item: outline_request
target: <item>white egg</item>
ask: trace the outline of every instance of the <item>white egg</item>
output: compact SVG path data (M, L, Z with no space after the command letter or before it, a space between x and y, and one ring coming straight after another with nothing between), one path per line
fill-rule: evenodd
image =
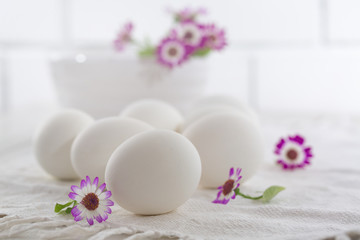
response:
M77 110L67 109L56 114L47 119L38 129L34 138L34 146L36 158L43 169L51 175L57 178L65 180L79 178L72 166L70 158L70 152L73 141L78 134L94 122L92 117L85 113Z
M256 113L247 105L243 103L238 99L234 97L225 95L212 95L214 96L210 96L199 99L194 105L193 108L193 112L195 112L204 108L204 107L208 107L210 106L214 107L219 106L225 106L234 108L241 112L242 112L248 115L256 121L259 122L258 117Z
M173 130L177 131L182 124L183 118L179 111L175 108L169 104L163 101L152 99L144 99L135 102L129 105L122 111L121 116L125 117L129 117L141 120L151 125L156 128Z
M202 175L200 183L203 187L214 188L222 185L227 178L230 167L238 168L242 168L242 181L244 182L254 175L259 167L264 157L264 147L263 138L259 126L252 121L242 113L228 112L226 113L216 113L203 117L188 127L183 133L195 146L200 154L202 165Z
M222 105L211 105L207 106L203 106L196 109L190 112L185 118L184 122L182 126L182 132L190 125L203 117L214 113L233 112L238 112L238 109L230 106Z
M111 155L117 147L130 137L141 132L153 129L153 127L146 123L139 120L128 118L112 117L97 121L97 122L84 130L78 135L73 144L71 152L71 158L73 166L78 175L83 178L89 175L92 179L99 176L100 183L104 181L105 171L106 165Z
M199 155L196 149L190 141L183 136L175 132L168 130L153 130L142 133L140 133L128 139L115 150L110 159L106 168L105 177L108 189L112 191L112 196L120 206L133 213L145 215L152 215L165 213L174 210L192 196L198 185L201 174L201 164Z

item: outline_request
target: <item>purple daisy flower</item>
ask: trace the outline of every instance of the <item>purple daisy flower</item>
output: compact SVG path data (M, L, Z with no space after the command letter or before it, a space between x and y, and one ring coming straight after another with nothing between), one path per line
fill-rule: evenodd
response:
M114 46L116 50L121 51L125 48L125 46L127 43L132 41L131 33L133 29L133 24L130 22L129 22L125 24L118 34L116 39L114 41Z
M213 24L209 24L211 25L206 25L202 26L202 27L204 31L205 42L205 46L212 49L219 50L223 49L227 44L225 36L225 31L222 29L218 28Z
M204 46L205 41L204 40L203 34L203 30L200 25L199 25L194 22L184 22L179 25L179 26L177 30L178 36L184 43L192 49L200 48Z
M311 147L305 146L305 141L303 137L299 135L291 136L287 138L281 138L276 145L274 153L278 156L277 163L282 165L283 169L292 170L298 168L303 168L311 163L310 161L313 156L311 152Z
M85 218L90 225L93 225L94 223L93 219L97 220L99 223L108 219L108 214L112 213L110 206L114 206L114 202L109 199L112 196L111 191L103 191L106 187L105 183L98 187L99 180L97 176L92 183L88 176L81 181L80 187L73 185L71 187L72 192L69 193L68 196L79 203L72 209L71 213L74 217L74 221L80 221Z
M236 195L235 191L240 185L240 181L242 177L240 174L241 172L241 168L237 168L235 173L234 168L231 168L229 172L229 179L222 186L218 187L219 191L217 195L217 197L213 202L212 200L213 203L226 204L231 200L229 199L235 199Z
M177 65L179 65L183 62L188 58L190 52L189 50L184 43L184 42L176 38L171 37L167 37L169 38L164 39L157 48L156 53L158 62L162 64L171 68Z

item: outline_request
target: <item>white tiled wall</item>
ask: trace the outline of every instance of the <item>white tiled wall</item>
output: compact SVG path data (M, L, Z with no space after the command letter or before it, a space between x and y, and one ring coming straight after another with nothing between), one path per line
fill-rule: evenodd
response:
M329 23L329 38L334 42L355 42L360 43L360 29L358 26L360 22L360 16L359 12L360 6L360 1L356 0L330 0L328 5Z
M230 41L227 50L218 55L214 54L208 61L211 67L210 74L209 93L228 93L239 97L261 110L271 110L349 112L360 113L360 0L195 0L176 1L156 0L151 1L141 0L123 1L111 0L0 0L0 99L1 109L11 109L32 104L56 101L50 71L47 64L48 55L54 48L74 46L93 45L106 46L110 44L116 32L122 23L131 19L136 25L135 35L139 38L151 36L155 42L164 32L171 22L164 10L167 6L178 8L186 6L203 6L208 8L210 14L206 19L213 20L226 28Z
M360 112L359 96L360 92L360 51L340 51L326 49L328 50L302 50L280 51L264 51L258 54L258 62L259 100L263 108L270 109L276 109L280 107L287 110L309 110L315 112L321 110L329 112L336 110L347 112L355 111Z
M234 29L233 38L241 42L252 43L274 44L287 43L315 43L318 37L319 23L319 5L318 1L310 0L242 0L238 1L233 1L231 19L230 29Z
M11 44L12 43L20 43L27 42L31 43L35 42L40 43L53 43L58 42L61 38L61 2L57 0L33 0L29 1L23 0L0 0L0 41Z

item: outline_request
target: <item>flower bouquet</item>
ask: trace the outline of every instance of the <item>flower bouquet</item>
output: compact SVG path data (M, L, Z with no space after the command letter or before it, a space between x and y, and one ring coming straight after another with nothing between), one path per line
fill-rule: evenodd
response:
M193 57L205 57L212 51L216 50L218 51L223 49L226 45L225 31L214 24L204 24L197 21L198 15L206 14L206 10L202 8L194 11L188 8L186 8L178 12L172 11L176 24L160 42L156 45L151 45L150 43L146 43L143 45L138 44L131 34L133 29L133 24L130 22L126 23L118 34L116 39L114 41L114 46L117 51L123 51L127 44L137 44L140 48L138 52L140 57L155 56L159 64L171 68L178 66L187 61Z

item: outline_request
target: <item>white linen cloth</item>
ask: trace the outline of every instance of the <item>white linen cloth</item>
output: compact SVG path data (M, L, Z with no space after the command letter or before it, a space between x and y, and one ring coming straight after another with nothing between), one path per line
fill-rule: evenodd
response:
M72 184L79 184L79 181L71 182L62 182L54 180L41 169L34 158L30 144L0 152L0 239L164 239L331 239L360 239L360 119L352 117L297 117L263 115L262 122L266 144L266 162L255 177L241 186L241 191L255 196L270 185L281 185L287 188L267 204L238 197L227 205L214 204L210 202L216 197L216 191L200 189L183 205L171 213L155 216L137 216L117 206L113 206L113 212L105 223L89 226L87 222L75 223L72 217L54 214L55 202L65 203ZM313 164L304 170L284 171L274 164L273 147L280 137L295 133L299 133L306 137L306 144L313 146L314 155Z

